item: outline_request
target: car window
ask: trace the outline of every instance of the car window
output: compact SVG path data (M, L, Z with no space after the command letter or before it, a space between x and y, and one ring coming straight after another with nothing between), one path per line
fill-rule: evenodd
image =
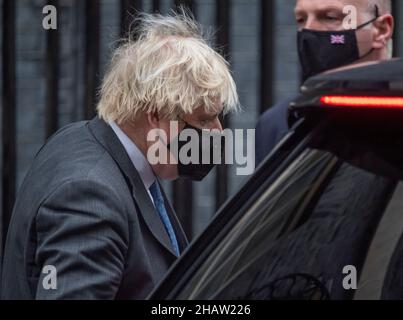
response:
M358 168L343 161L330 152L313 149L307 149L294 161L288 167L274 183L264 191L255 203L243 213L242 217L220 243L208 256L179 293L177 299L348 299L354 297L354 291L348 290L343 286L344 272L346 266L353 266L361 274L374 236L396 186L396 181Z
M402 293L403 289L402 272L401 258L403 239L402 240L403 228L403 183L399 183L384 213L371 243L363 268L360 278L357 290L353 299L360 300L397 299L403 299Z

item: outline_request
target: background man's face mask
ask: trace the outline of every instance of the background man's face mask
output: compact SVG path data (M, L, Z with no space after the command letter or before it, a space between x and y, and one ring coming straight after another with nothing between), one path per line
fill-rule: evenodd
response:
M298 32L298 50L300 62L302 69L304 81L310 77L325 71L344 66L352 63L367 56L372 53L373 49L360 57L356 31L372 23L379 18L379 8L376 6L375 18L357 27L357 29L338 31L317 31L308 29L304 29Z

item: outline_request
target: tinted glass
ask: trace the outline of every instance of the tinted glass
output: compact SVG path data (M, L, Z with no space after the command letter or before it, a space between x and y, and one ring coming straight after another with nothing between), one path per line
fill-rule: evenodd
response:
M403 262L399 254L401 227L399 215L402 210L402 188L396 188L396 181L359 168L342 161L332 153L315 149L306 149L259 198L252 206L242 213L242 217L192 276L177 298L185 299L316 299L388 298L400 291L395 282L401 279L395 275L390 279L391 270L402 270ZM354 276L360 290L351 290L345 287L354 283Z

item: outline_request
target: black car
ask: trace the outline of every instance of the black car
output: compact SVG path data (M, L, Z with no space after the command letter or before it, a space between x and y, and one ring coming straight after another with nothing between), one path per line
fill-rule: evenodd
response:
M191 246L173 267L166 278L151 295L149 299L269 299L333 300L356 299L399 299L403 297L403 60L393 60L317 76L304 84L301 97L291 105L289 119L292 129L238 193L226 203L206 230Z

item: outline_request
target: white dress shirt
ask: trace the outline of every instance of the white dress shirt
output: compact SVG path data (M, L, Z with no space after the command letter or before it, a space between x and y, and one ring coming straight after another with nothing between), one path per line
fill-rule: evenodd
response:
M108 123L113 130L124 147L125 150L128 155L134 166L138 172L143 183L152 201L153 199L149 190L152 184L155 182L156 178L152 169L149 163L146 158L140 150L136 145L121 129L114 121Z

